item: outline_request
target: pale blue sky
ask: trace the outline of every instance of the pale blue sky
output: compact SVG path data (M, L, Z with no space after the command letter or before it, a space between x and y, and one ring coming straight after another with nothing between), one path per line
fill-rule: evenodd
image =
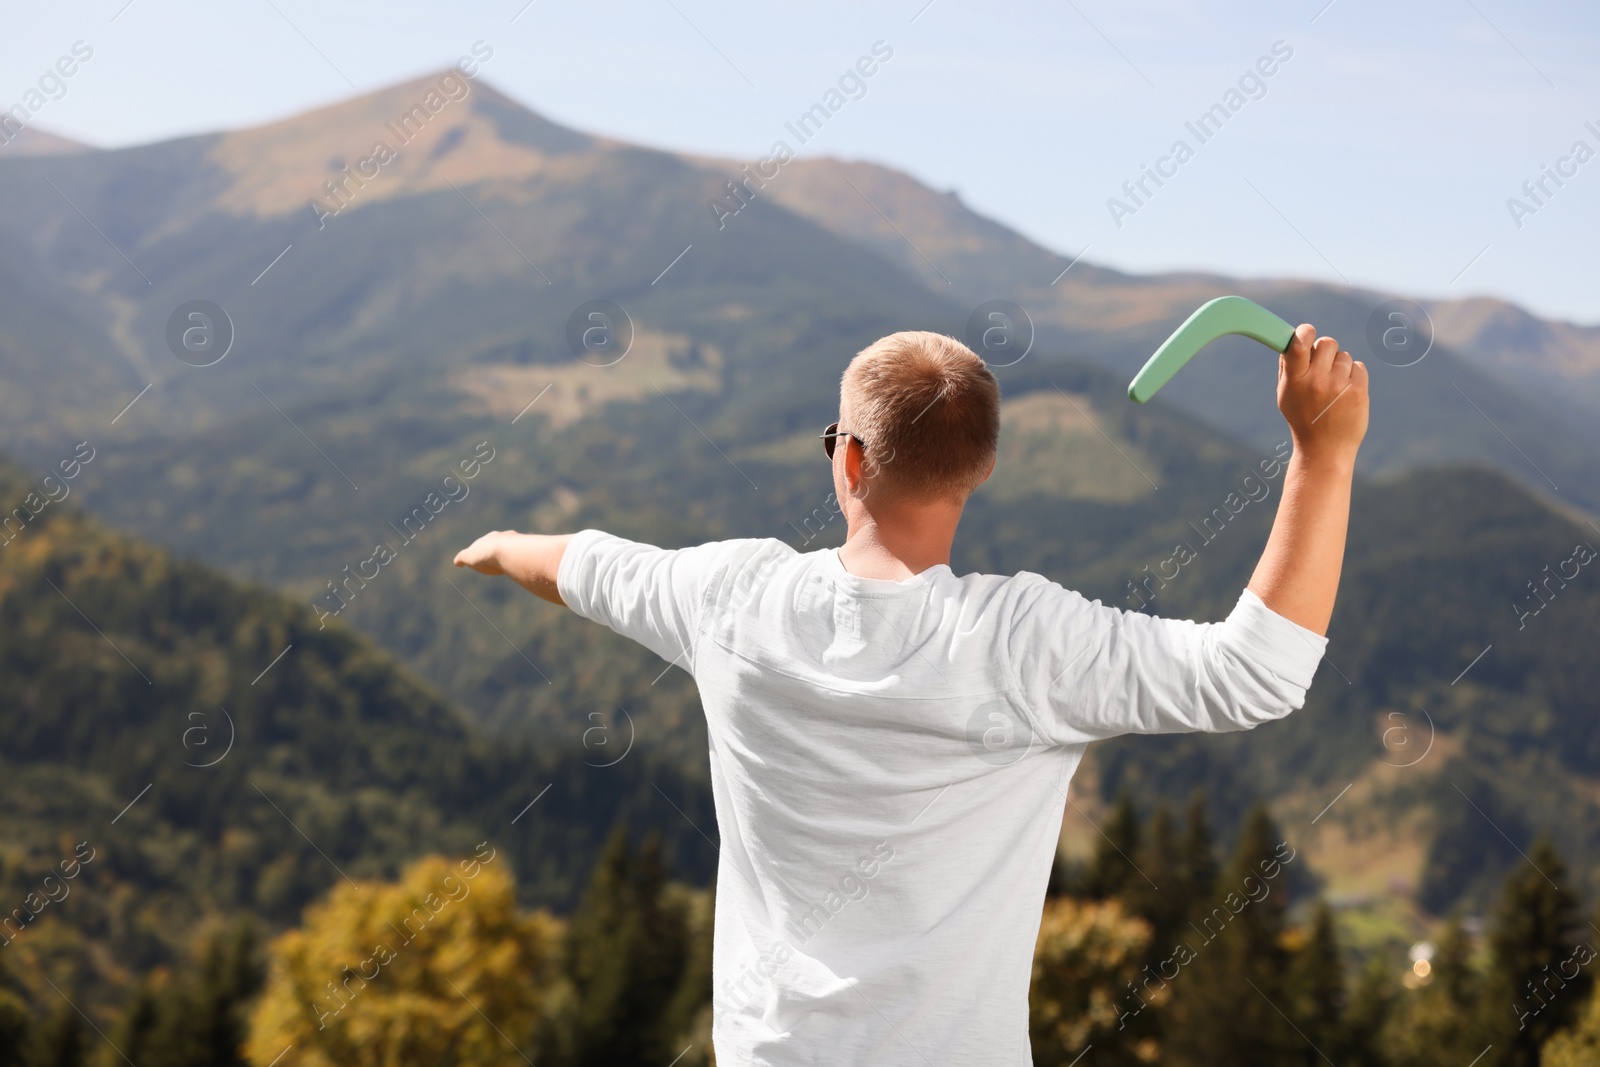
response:
M1324 278L1419 296L1497 294L1550 316L1600 323L1600 158L1590 159L1516 226L1506 202L1583 140L1600 153L1600 5L1589 2L1290 0L1204 4L1167 0L977 3L972 0L740 3L705 0L458 0L239 0L180 3L169 0L53 1L10 10L0 40L0 108L19 100L48 66L82 39L95 53L37 117L38 126L109 148L273 119L446 65L480 38L496 49L482 76L552 120L646 145L754 159L878 39L895 55L803 151L895 165L1066 255L1132 270L1205 269L1240 275ZM1278 40L1294 53L1214 139L1201 146L1183 126L1217 101ZM1197 151L1148 202L1116 226L1105 202L1183 136Z

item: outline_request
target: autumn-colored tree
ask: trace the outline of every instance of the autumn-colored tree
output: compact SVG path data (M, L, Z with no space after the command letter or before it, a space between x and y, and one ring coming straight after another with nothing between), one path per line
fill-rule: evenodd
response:
M1153 1042L1146 1038L1129 1041L1128 1020L1144 1010L1145 1002L1158 1009L1166 998L1161 989L1143 991L1143 1000L1129 988L1136 978L1152 933L1149 923L1129 915L1118 900L1086 901L1064 896L1046 902L1035 952L1030 993L1030 1033L1034 1063L1040 1067L1061 1067L1072 1062L1092 1043L1094 1047L1093 1063L1107 1066L1147 1062L1154 1057Z
M397 884L371 882L338 884L324 901L307 909L302 927L282 935L270 947L267 987L251 1018L246 1051L252 1065L266 1067L292 1044L296 1067L392 1067L399 1064L448 1064L459 1067L517 1064L555 1052L571 993L560 971L562 925L546 913L518 914L512 878L489 845L481 845L475 858L454 863L432 856L412 865Z

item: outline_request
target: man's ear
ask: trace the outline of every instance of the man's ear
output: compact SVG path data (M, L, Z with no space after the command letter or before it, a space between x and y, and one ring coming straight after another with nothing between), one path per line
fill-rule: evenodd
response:
M847 435L836 439L844 448L844 469L846 486L852 495L856 494L864 479L864 448L855 437Z
M987 469L979 484L986 482L993 473L997 460L997 453L992 455Z

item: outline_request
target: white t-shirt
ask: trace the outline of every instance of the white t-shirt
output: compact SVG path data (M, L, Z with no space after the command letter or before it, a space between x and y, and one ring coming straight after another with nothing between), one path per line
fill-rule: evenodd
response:
M1244 730L1299 709L1327 642L1244 592L1225 623L1165 620L1101 605L1032 573L958 576L942 564L900 582L851 576L833 549L802 554L778 540L736 540L668 551L588 529L572 539L559 568L558 592L576 613L637 641L694 675L706 714L720 853L715 906L713 1036L719 1062L728 1065L908 1065L1030 1064L1027 997L1042 905L1071 778L1089 742L1122 734Z

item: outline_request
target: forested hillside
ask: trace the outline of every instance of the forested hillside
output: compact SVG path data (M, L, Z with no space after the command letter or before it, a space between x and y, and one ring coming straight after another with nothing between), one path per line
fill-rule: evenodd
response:
M611 767L600 736L590 748L493 744L474 737L456 711L368 641L342 626L319 630L306 607L106 530L59 498L71 479L26 480L9 464L0 469L0 498L17 504L0 557L0 801L8 815L0 848L0 884L11 918L2 930L11 975L39 1005L53 997L47 979L103 1009L138 973L184 960L198 931L252 913L266 932L296 919L305 904L345 878L388 877L425 851L470 852L483 841L507 858L526 901L569 908L612 826L619 818L660 832L673 867L688 878L708 878L714 852L688 819L711 826L708 798L669 767L638 754Z

